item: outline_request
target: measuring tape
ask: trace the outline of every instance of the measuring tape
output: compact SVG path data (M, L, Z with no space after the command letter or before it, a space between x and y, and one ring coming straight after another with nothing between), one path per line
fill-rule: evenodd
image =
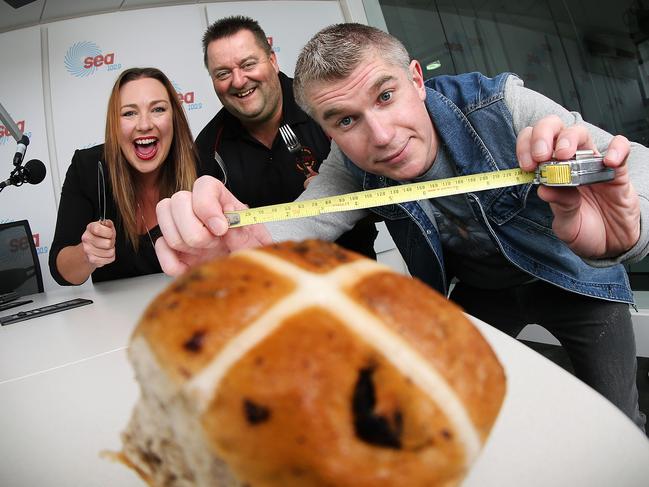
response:
M539 165L535 172L525 172L518 168L394 186L345 194L317 199L292 202L229 212L224 213L231 228L255 224L287 220L314 216L342 211L365 209L379 206L440 197L530 183L542 184L550 186L575 186L610 180L614 178L614 170L604 167L601 157L594 157L592 151L577 151L575 158L563 161L552 161Z

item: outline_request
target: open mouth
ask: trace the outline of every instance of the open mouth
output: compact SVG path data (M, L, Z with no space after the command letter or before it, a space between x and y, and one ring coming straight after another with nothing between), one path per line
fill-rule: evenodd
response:
M245 91L238 93L233 94L238 98L243 99L241 98L245 98L251 95L256 89L257 88L253 87Z
M134 144L135 153L137 157L143 160L149 160L155 157L157 153L158 149L158 139L154 137L149 137L145 138L140 138L135 140L133 144Z

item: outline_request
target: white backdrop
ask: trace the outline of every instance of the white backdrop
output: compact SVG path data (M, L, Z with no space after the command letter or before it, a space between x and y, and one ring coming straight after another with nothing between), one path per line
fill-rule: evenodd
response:
M195 134L211 117L215 106L212 85L202 66L201 36L206 26L201 6L192 5L119 12L53 23L48 26L48 38L54 136L60 176L62 181L75 149L89 147L103 142L104 138L106 107L111 88L120 72L127 68L137 66L152 66L161 69L175 85L177 90L185 95L192 93L193 105L184 107Z
M226 2L207 5L207 20L211 23L223 17L233 15L245 15L257 20L270 40L277 56L280 69L289 76L293 75L296 61L301 48L315 33L326 26L345 21L339 2L325 1L308 1L304 2L288 1L250 1L246 2Z
M41 35L39 27L32 27L0 35L0 43L4 48L0 50L0 102L20 128L31 140L23 160L38 159L44 162L48 168L45 180L37 185L8 186L0 194L0 223L17 220L28 219L35 238L45 285L51 287L56 285L50 276L47 264L50 244L53 238L56 215L56 208L51 169L49 163L43 95L41 55ZM8 178L13 166L12 162L16 147L16 140L6 132L4 125L0 122L0 179L4 181Z
M183 101L194 137L221 107L203 64L201 39L207 25L221 17L236 14L246 15L258 20L271 40L283 72L292 75L299 50L313 34L326 25L344 21L339 1L317 1L254 1L224 2L131 10L67 20L0 34L0 101L16 121L24 121L24 130L32 139L25 159L38 158L46 164L49 172L44 182L36 186L10 187L0 193L0 222L28 219L37 239L46 290L57 286L50 276L47 262L49 247L53 238L59 193L74 150L103 143L106 107L110 90L118 74L124 69L134 66L152 66L160 68L172 80ZM0 137L0 179L8 178L16 144L12 137ZM41 37L46 40L42 51Z

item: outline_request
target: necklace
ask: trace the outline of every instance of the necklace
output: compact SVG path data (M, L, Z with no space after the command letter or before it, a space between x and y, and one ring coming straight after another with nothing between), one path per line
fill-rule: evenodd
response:
M137 206L141 216L142 221L152 246L155 250L155 245L148 227L144 216L144 213L138 201L136 201Z

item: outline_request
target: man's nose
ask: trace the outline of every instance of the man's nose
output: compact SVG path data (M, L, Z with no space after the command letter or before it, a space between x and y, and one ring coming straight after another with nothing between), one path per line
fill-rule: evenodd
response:
M366 119L370 134L370 139L376 146L384 146L389 144L394 137L394 129L388 113L382 113L372 112L366 115Z
M240 68L236 68L232 70L232 86L236 88L239 88L244 87L247 81L247 77L246 76Z

